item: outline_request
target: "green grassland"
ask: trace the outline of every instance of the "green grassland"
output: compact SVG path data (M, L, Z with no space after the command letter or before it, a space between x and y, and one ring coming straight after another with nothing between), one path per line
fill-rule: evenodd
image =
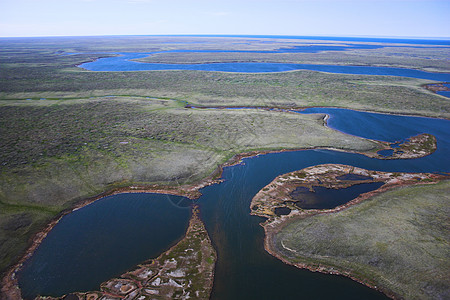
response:
M444 181L434 185L409 186L395 189L373 197L343 211L304 218L292 222L275 235L273 248L286 259L294 263L305 263L312 266L327 266L332 269L351 274L359 279L370 283L405 299L443 299L448 297L450 281L447 274L450 267L448 258L449 234L449 197L450 181Z
M11 101L0 101L0 134L2 138L0 145L0 204L7 209L1 209L0 237L7 242L1 244L0 253L2 253L1 268L9 264L26 245L27 238L58 212L73 206L75 202L113 188L135 184L160 184L179 185L196 182L212 173L216 168L237 153L255 150L267 150L324 147L364 151L372 149L377 145L369 141L337 132L323 126L322 115L304 115L262 110L225 110L187 109L179 101L138 97L100 97L94 99ZM14 242L7 237L14 237Z

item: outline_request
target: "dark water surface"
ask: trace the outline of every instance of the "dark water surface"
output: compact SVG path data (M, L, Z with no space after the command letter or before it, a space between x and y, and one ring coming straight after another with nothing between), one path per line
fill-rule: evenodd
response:
M392 142L424 132L434 134L438 141L438 150L433 154L424 158L408 160L378 160L361 155L327 150L309 150L269 154L245 159L243 164L225 168L223 174L225 182L202 189L203 196L196 201L200 204L201 214L218 255L212 299L387 299L384 295L344 277L314 273L286 265L265 252L263 248L263 231L259 223L265 219L250 215L250 202L254 195L278 175L322 163L334 163L347 164L371 170L399 172L450 172L449 144L450 140L450 120L396 116L357 112L349 110L319 108L318 113L330 113L329 126L347 133ZM187 224L189 211L179 197L151 194L124 194L106 198L65 217L50 233L19 275L19 283L28 299L37 294L59 295L70 292L95 289L102 282L120 274L143 260L156 256L182 237ZM315 112L312 108L308 113Z
M295 200L296 200L295 205L300 208L305 209L331 209L346 203L356 198L361 194L375 190L382 186L385 183L379 182L367 183L357 184L346 188L334 189L316 186L312 188L314 191L305 190L302 186L296 189L289 195Z
M186 70L211 71L249 73L260 73L281 72L297 70L308 70L344 74L367 75L379 75L396 76L443 81L450 81L450 74L446 73L435 73L403 68L375 67L365 66L349 66L327 65L300 64L284 63L241 63L237 62L223 63L185 64L144 63L130 60L133 59L144 58L152 53L115 53L121 56L113 57L101 58L93 62L81 64L79 67L92 71L145 71L168 70ZM191 51L176 50L171 52L213 52L215 51L203 51L199 50ZM231 52L229 51L217 50L216 52Z
M437 91L437 94L450 98L450 91Z
M385 150L381 150L377 152L380 155L384 157L389 157L393 155L394 151L393 149L387 149Z
M120 274L119 270L126 270L149 258L158 256L163 248L167 248L183 236L187 227L190 216L190 208L176 205L185 198L181 197L157 194L120 194L101 199L64 217L50 233L39 247L20 277L20 284L25 298L34 298L37 294L46 295L61 295L73 291L98 289L101 282Z

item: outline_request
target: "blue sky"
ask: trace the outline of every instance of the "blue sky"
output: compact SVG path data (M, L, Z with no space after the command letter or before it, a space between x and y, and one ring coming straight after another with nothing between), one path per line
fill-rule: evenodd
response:
M450 0L307 0L82 0L0 0L0 36L59 36L185 34L234 34L273 35L317 35L350 36L433 37L450 37Z

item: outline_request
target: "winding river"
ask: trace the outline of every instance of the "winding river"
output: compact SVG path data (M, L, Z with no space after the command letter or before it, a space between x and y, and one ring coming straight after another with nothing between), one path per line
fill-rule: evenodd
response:
M263 73L282 72L298 70L307 70L324 72L341 74L372 75L397 76L447 82L450 81L450 74L446 73L435 73L403 68L378 67L368 66L350 66L328 65L303 64L283 63L246 63L242 62L218 63L188 64L145 63L132 60L146 57L155 53L111 53L119 56L101 58L93 62L85 63L80 65L81 68L92 71L146 71L179 70L213 71L226 72L249 73ZM203 52L197 50L189 52Z
M371 170L409 172L450 172L450 120L367 113L343 109L311 108L302 113L326 113L330 115L329 126L347 133L391 142L424 132L436 135L439 149L433 154L424 158L409 160L377 160L362 155L325 150L308 150L268 154L245 159L243 164L225 168L223 174L224 183L203 188L202 195L196 202L200 205L202 218L218 253L215 282L212 299L296 299L301 296L307 299L385 299L384 295L343 277L314 273L285 265L265 252L263 245L263 230L258 224L264 220L250 215L249 203L255 194L278 175L321 163L335 163L348 164ZM59 295L70 292L97 289L100 283L117 275L149 257L156 256L182 237L189 218L189 200L181 197L155 194L123 194L104 198L65 217L49 234L20 274L20 285L25 297L30 298L38 294Z

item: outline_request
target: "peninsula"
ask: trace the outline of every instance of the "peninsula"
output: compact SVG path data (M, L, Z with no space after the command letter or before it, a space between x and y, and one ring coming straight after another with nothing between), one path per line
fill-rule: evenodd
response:
M438 299L448 292L449 281L446 275L449 265L446 259L449 230L444 224L448 221L448 190L450 186L449 176L426 173L399 173L370 171L351 166L327 164L310 167L279 176L256 195L251 204L252 214L268 218L262 225L266 233L265 246L267 251L286 263L310 270L333 274L341 274L381 291L395 299ZM301 209L302 199L296 198L299 189L313 190L322 187L331 190L345 189L354 186L361 185L368 182L379 182L384 184L377 189L362 194L348 202L330 209ZM276 214L279 209L288 209L284 215Z

